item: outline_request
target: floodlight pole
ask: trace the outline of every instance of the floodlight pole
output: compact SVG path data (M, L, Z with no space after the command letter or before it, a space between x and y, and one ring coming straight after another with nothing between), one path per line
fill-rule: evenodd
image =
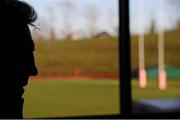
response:
M120 65L120 84L121 104L121 115L123 116L127 116L131 114L132 110L131 92L131 66L130 55L131 57L130 50L131 52L130 45L130 40L129 23L129 0L120 0L120 35L119 49Z
M145 59L144 54L145 56L144 50L145 52L144 47L144 0L140 0L139 15L139 31L140 29L139 34L138 46L139 50L138 49L139 53L139 84L140 88L145 88L147 85L147 77L145 67Z
M159 13L160 21L159 31L158 38L159 38L158 41L158 86L160 90L164 90L166 87L166 74L164 64L164 1L162 0L160 0L160 15Z

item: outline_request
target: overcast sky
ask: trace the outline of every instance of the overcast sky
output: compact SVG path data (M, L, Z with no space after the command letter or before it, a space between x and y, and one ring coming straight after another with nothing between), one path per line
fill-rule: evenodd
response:
M38 23L40 23L41 31L41 32L45 32L49 29L41 26L44 24L48 26L50 24L49 21L52 21L51 20L49 15L50 7L53 12L55 19L54 27L56 28L56 33L60 35L61 31L64 29L63 22L64 19L62 15L62 9L60 6L62 2L63 1L72 1L76 4L76 9L74 9L75 15L76 15L74 20L73 18L73 28L74 32L78 33L82 33L86 31L87 29L84 13L88 10L87 7L89 5L95 5L98 9L99 18L98 23L98 31L106 31L112 33L114 32L110 26L111 25L118 26L118 16L119 18L118 11L118 0L25 0L27 2L31 4L35 8L39 15L39 19ZM145 30L147 31L151 23L153 17L156 21L157 26L158 28L158 24L163 22L159 20L159 12L160 0L144 0L144 16ZM139 19L139 9L140 5L139 3L143 0L130 0L130 21L131 33L138 33L139 31L139 26L141 22ZM165 10L164 23L164 27L167 29L172 28L176 19L175 14L174 16L172 15L176 13L170 13L170 9L165 4ZM109 22L112 21L112 24Z
M156 23L157 29L161 26L162 28L162 24L165 29L171 29L174 25L176 21L177 17L176 12L171 9L174 7L170 7L167 3L163 3L164 9L164 18L161 22L160 20L161 20L159 15L161 14L160 10L161 0L144 0L144 21L145 27L145 31L147 31L150 26L152 19L155 19ZM131 29L132 32L137 33L139 32L138 27L139 29L139 25L143 22L139 19L140 14L139 13L140 2L142 2L143 0L130 0L130 13ZM168 0L170 1L172 0Z

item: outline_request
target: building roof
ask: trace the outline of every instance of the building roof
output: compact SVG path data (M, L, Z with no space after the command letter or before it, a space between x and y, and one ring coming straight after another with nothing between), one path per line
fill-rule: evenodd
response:
M95 34L95 38L104 37L102 36L108 37L112 37L109 33L105 32L102 32L98 33L96 36Z

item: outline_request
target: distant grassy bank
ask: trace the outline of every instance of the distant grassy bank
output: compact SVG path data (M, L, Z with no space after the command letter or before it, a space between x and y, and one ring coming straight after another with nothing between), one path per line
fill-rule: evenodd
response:
M180 35L180 31L168 31L170 32L165 32L164 36L165 40L164 39L165 55L164 53L165 61L165 66L172 66L180 68ZM145 35L145 62L146 66L153 66L158 64L158 35L156 34L149 34ZM133 69L138 67L138 36L132 36L131 39L131 51L132 55L131 57L132 59L131 64Z
M113 38L115 39L97 39L87 40L71 41L67 40L61 41L37 41L36 44L36 50L35 52L36 62L40 72L40 74L72 74L76 72L78 72L82 74L89 73L113 73L118 71L118 42L117 38Z
M97 73L116 73L119 71L118 64L118 38L104 38L102 39L89 39L73 41L68 40L60 41L50 41L36 40L36 50L35 52L36 62L39 69L40 75L51 74L72 74L77 72L82 74ZM176 31L172 32L165 32L165 64L171 66L180 67L180 31ZM158 53L157 44L158 34L149 34L145 36L145 56L146 66L150 66L157 65L158 61L157 57ZM138 36L132 36L131 39L132 69L138 68Z

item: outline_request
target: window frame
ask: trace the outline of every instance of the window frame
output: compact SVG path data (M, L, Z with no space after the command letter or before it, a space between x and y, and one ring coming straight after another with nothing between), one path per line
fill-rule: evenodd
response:
M120 76L120 91L121 103L120 101L121 109L121 118L169 118L176 117L180 118L180 111L178 112L163 112L155 114L150 113L146 114L133 114L133 104L132 97L131 78L131 44L130 40L129 19L130 15L129 11L129 1L131 0L120 0L120 22L120 30L119 49L119 53L120 59L119 57L120 63L119 65L120 71L119 70Z

